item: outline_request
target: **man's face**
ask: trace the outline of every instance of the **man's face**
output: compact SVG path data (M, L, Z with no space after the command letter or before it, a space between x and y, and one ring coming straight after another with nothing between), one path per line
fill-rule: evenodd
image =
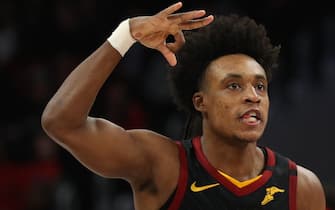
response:
M226 139L236 139L245 142L255 142L261 137L265 129L268 117L269 102L267 86L268 88L268 83L264 69L252 58L242 54L234 54L221 57L210 63L204 77L202 84L201 91L195 94L193 98L196 108L203 113L204 127L204 132L210 132Z

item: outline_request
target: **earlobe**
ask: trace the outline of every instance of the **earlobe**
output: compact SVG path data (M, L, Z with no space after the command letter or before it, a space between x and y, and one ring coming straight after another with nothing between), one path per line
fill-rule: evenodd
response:
M205 110L204 101L203 94L201 92L197 92L195 93L194 94L192 100L193 100L193 104L195 109L196 110L200 112L204 112Z

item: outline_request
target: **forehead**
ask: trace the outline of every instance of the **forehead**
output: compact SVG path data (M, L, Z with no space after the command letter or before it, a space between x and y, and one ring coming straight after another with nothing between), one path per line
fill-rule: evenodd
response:
M232 75L238 75L242 78L258 77L263 76L266 80L266 75L265 71L261 65L253 58L243 54L233 54L220 57L211 62L207 68L205 78L212 80L219 80L223 79Z

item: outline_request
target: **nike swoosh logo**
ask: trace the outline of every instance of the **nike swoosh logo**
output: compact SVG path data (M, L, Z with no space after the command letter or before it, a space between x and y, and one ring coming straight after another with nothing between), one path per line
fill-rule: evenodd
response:
M191 191L196 192L198 192L206 190L217 186L221 184L218 183L212 184L201 186L196 186L196 181L192 183L191 188L190 186Z

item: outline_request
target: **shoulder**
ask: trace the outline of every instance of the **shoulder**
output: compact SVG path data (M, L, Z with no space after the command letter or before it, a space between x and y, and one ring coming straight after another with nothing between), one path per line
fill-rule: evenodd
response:
M297 177L298 175L297 182L297 210L322 210L326 209L325 204L325 197L323 187L317 175L312 171L306 168L299 165L297 167Z
M168 137L153 131L144 129L132 129L134 130L129 130L127 131L130 136L144 149L150 151L157 151L160 153L166 151L164 152L170 153L170 152L174 153L179 150L175 140L172 139ZM162 150L164 151L159 151Z
M179 165L179 149L177 141L153 131L141 129L136 129L132 130L127 131L129 134L136 142L137 147L142 150L146 154L148 162L151 166L151 177L161 176L165 176L169 173L164 174L168 168L178 169Z

